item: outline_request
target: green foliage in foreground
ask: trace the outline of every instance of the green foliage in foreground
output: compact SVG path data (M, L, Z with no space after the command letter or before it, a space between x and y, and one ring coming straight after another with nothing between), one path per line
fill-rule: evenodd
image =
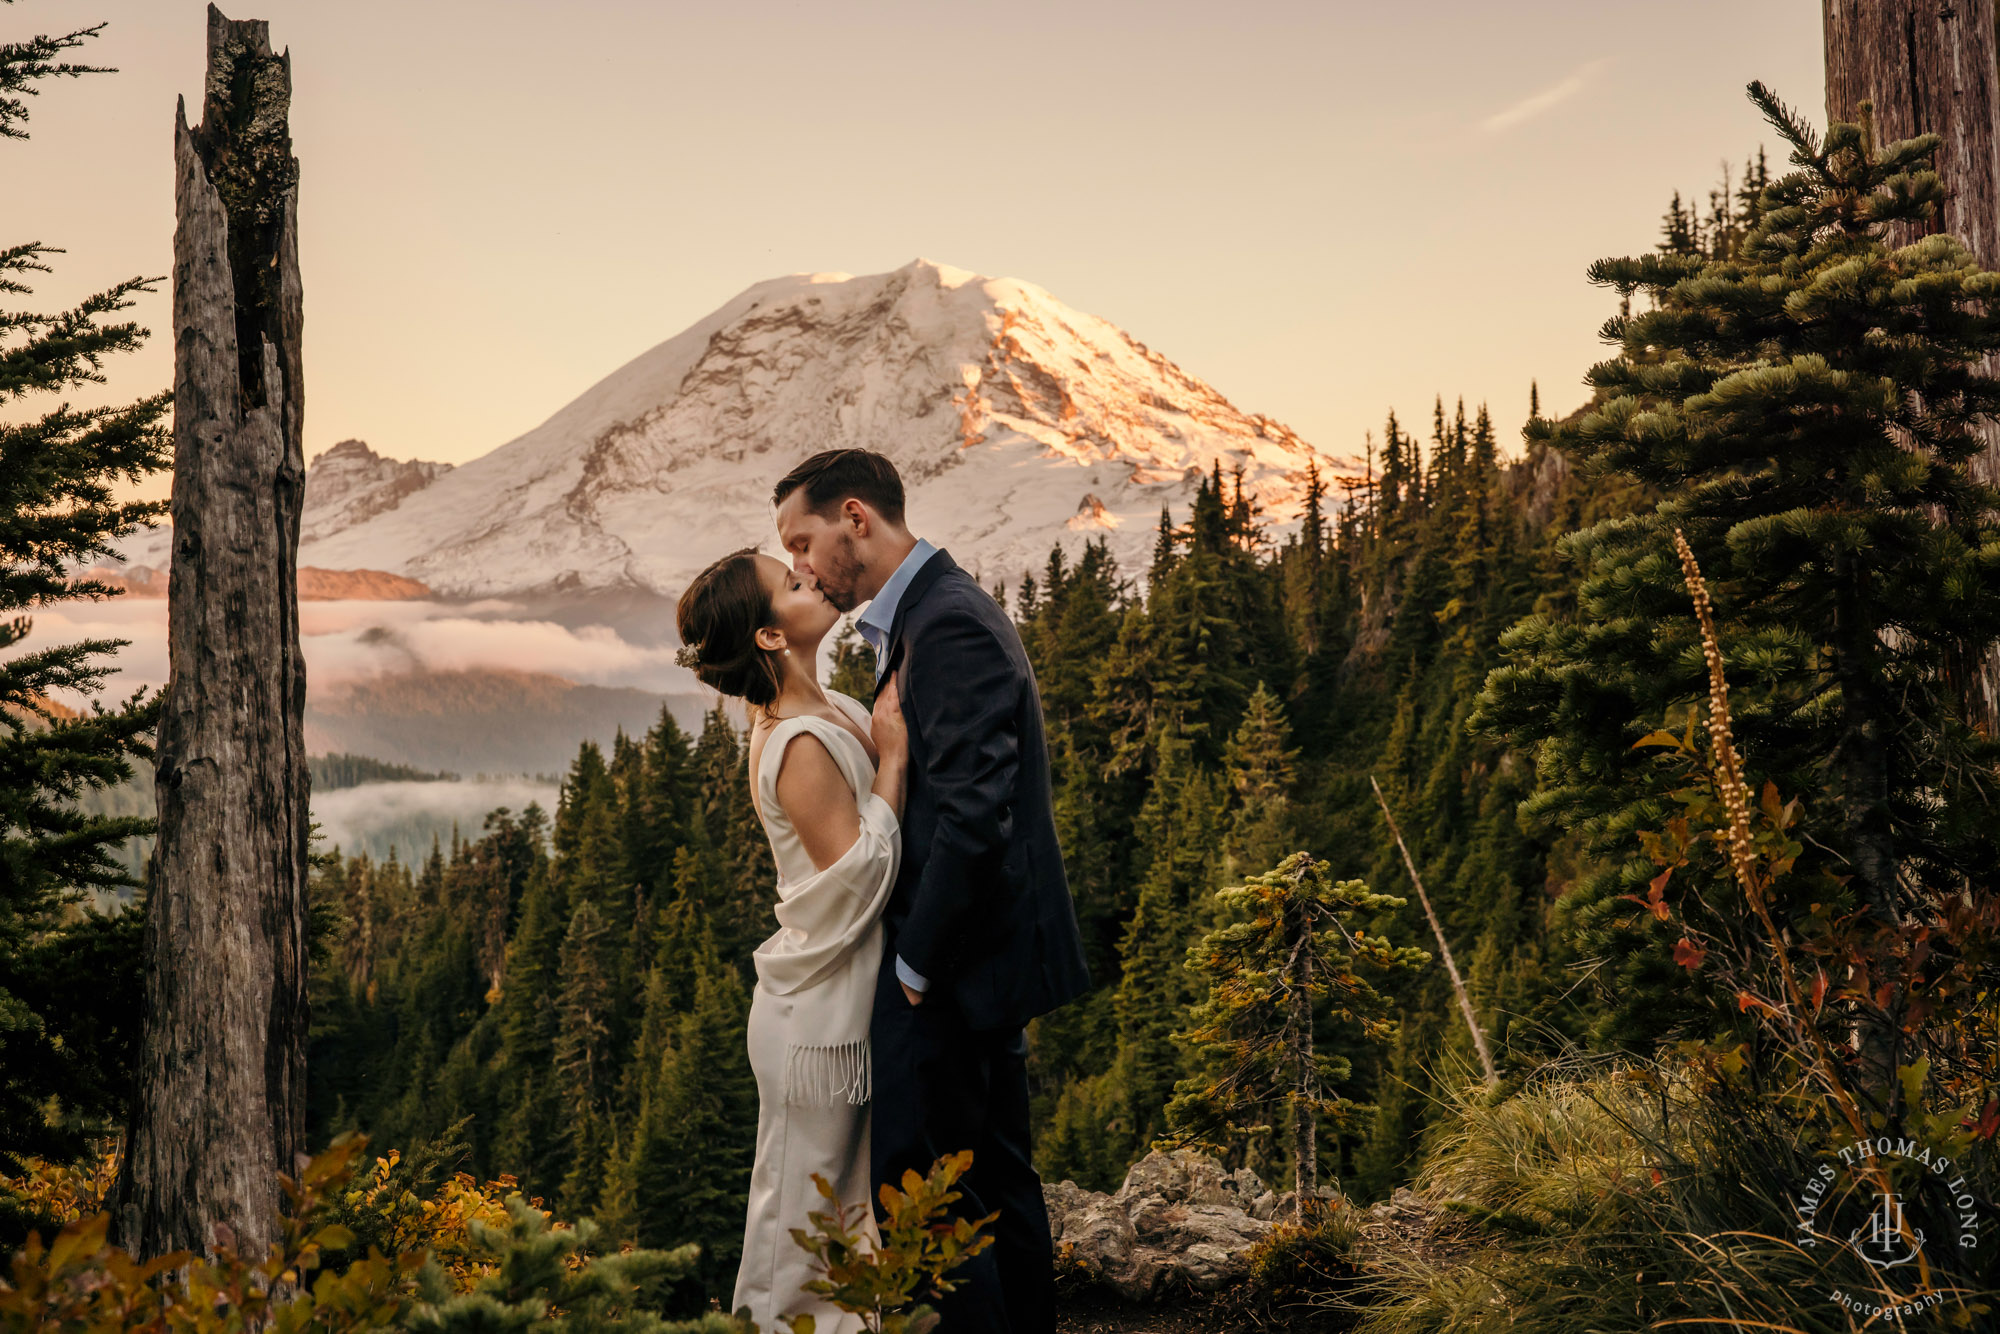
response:
M66 1218L49 1241L36 1230L0 1273L0 1331L23 1334L64 1329L85 1334L221 1334L248 1329L343 1334L397 1329L415 1334L594 1334L760 1334L746 1313L674 1319L665 1314L665 1297L697 1274L700 1248L606 1250L595 1222L559 1223L500 1180L481 1188L461 1174L420 1198L410 1190L435 1172L435 1146L418 1151L406 1173L396 1152L360 1172L364 1138L346 1135L283 1182L288 1204L277 1239L263 1258L241 1254L225 1226L207 1255L176 1252L142 1261L108 1243L102 1191L109 1171L84 1179L64 1168L37 1167L22 1179L0 1182ZM943 1218L973 1154L965 1152L939 1159L925 1176L907 1171L900 1190L884 1184L880 1245L871 1245L860 1229L866 1205L842 1209L823 1178L814 1178L834 1207L791 1233L823 1276L807 1287L862 1319L871 1334L927 1334L939 1318L916 1299L952 1291L950 1271L991 1244L991 1216L975 1221ZM814 1334L811 1316L786 1320L791 1334Z
M277 1240L266 1257L241 1254L224 1227L206 1257L177 1252L142 1261L107 1243L108 1213L80 1215L47 1241L35 1233L13 1258L0 1285L0 1329L18 1332L64 1330L142 1334L220 1334L247 1329L345 1334L349 1331L398 1330L436 1334L497 1334L503 1330L549 1334L752 1334L727 1317L713 1314L679 1322L661 1314L658 1298L666 1287L691 1275L697 1250L603 1252L595 1224L552 1225L547 1215L515 1194L504 1202L504 1223L462 1214L442 1195L417 1211L420 1229L387 1255L375 1245L356 1255L356 1234L332 1218L339 1200L353 1201L361 1138L348 1136L304 1165L297 1181L284 1181L289 1204ZM365 1210L393 1199L395 1192L363 1192ZM440 1249L469 1262L449 1269L439 1263Z
M861 1315L869 1334L928 1334L942 1318L919 1297L942 1296L959 1286L948 1273L990 1246L994 1238L986 1228L998 1218L997 1212L976 1220L946 1217L948 1206L962 1195L952 1187L973 1162L973 1153L966 1151L938 1159L926 1177L906 1170L900 1186L884 1182L880 1188L881 1216L879 1245L870 1243L864 1230L869 1208L865 1203L843 1204L822 1174L811 1177L829 1208L808 1214L809 1228L792 1228L792 1239L812 1256L818 1277L804 1287L848 1313ZM816 1320L809 1315L785 1319L788 1334L816 1334Z

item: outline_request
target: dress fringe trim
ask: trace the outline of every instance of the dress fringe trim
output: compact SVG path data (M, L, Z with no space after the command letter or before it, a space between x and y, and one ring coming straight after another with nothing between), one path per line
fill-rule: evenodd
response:
M864 1039L834 1046L804 1046L795 1044L788 1047L785 1082L787 1103L794 1105L828 1107L840 1104L859 1105L870 1101L872 1068L869 1039Z

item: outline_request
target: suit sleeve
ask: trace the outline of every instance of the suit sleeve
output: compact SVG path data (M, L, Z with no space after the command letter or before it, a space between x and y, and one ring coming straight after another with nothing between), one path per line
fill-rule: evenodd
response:
M949 612L927 627L919 640L910 644L904 681L905 706L913 729L925 746L925 777L937 811L935 833L895 948L898 955L913 971L934 982L949 978L973 909L982 868L991 868L1004 853L1021 766L1017 708L1022 681L993 628L968 612Z

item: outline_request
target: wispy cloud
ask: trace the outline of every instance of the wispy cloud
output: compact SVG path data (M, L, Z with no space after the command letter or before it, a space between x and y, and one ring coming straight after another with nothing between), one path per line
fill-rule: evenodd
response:
M1479 127L1483 134L1490 135L1503 133L1567 101L1585 88L1589 83L1609 62L1607 58L1600 58L1586 63L1558 82L1519 100L1482 120Z
M450 604L416 600L304 602L300 606L301 640L312 690L358 679L413 670L458 671L489 667L552 674L585 684L632 687L669 693L698 693L701 689L691 672L674 664L674 648L635 645L604 625L568 627L545 621L504 617L506 604ZM37 611L29 638L0 651L0 661L53 645L91 637L127 640L113 660L116 668L105 699L141 686L163 686L167 675L167 600L126 596L101 602L70 602ZM64 703L81 702L65 694Z

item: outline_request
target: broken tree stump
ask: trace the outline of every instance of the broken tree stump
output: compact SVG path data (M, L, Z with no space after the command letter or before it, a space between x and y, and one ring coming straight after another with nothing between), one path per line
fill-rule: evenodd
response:
M273 55L264 21L233 21L208 8L208 62L201 123L191 130L176 108L175 383L169 678L157 745L158 836L146 913L146 1007L138 1076L115 1212L124 1246L140 1255L212 1248L221 1222L250 1256L265 1254L282 1204L278 1173L293 1173L304 1142L308 782L303 736L305 681L297 618L296 560L303 489L300 277L296 258L297 168L289 137L290 53Z

